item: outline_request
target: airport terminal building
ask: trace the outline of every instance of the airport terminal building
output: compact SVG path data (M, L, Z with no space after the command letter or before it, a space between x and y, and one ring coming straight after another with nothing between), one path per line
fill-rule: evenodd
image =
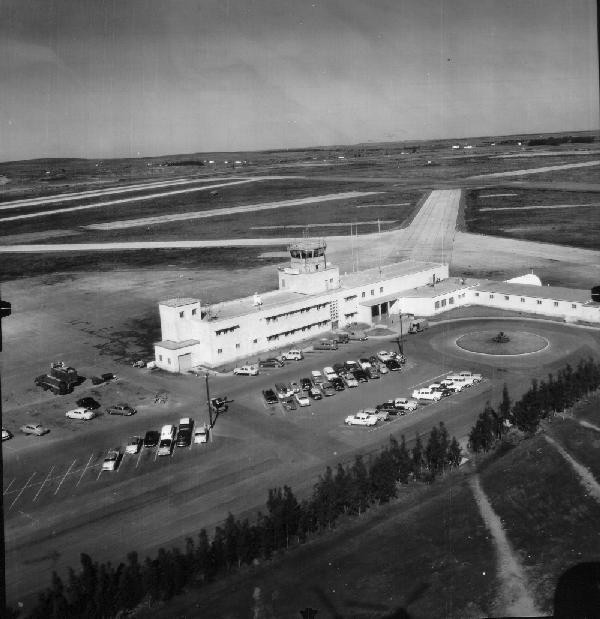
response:
M413 261L409 260L340 276L339 268L327 262L326 245L323 240L305 239L289 245L290 266L278 268L278 290L204 307L197 298L175 298L159 303L162 335L162 341L155 344L155 360L158 367L171 372L184 372L199 366L214 367L240 360L255 359L261 353L271 350L293 347L294 343L356 323L372 324L393 319L401 313L424 317L433 316L460 306L479 305L556 317L572 322L581 321L600 324L600 303L592 301L589 290L545 287L533 275L502 282L449 277L448 265Z

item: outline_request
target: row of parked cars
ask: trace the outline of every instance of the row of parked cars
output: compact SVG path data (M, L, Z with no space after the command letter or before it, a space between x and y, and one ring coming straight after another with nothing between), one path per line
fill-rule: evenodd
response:
M419 404L419 400L427 400L436 401L478 383L484 378L480 375L465 370L455 374L451 374L439 383L434 383L426 387L415 389L412 394L412 398L400 397L388 401L378 405L374 408L367 408L345 418L345 425L375 426L379 421L387 421L390 415L402 415L415 410Z
M301 378L298 382L294 381L287 383L277 383L274 389L267 389L263 391L263 396L267 404L282 403L286 409L292 410L299 406L309 406L312 400L319 400L325 397L330 397L345 389L358 387L359 383L380 378L382 374L392 371L401 371L402 364L406 361L403 356L393 352L381 351L376 355L366 358L362 358L357 361L351 360L325 367L321 370L313 370L310 377Z
M197 426L192 418L181 418L178 425L167 424L162 427L160 432L156 430L148 430L143 437L139 436L131 436L124 450L127 454L135 455L143 449L157 449L157 456L170 456L175 447L188 447L193 443L199 444L208 442L209 434L209 427L205 424ZM119 447L108 450L101 469L112 471L117 469L123 456L122 449Z

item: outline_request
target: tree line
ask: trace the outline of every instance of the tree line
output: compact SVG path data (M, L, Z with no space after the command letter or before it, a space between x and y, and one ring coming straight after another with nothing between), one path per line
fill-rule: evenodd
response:
M438 426L433 427L425 444L418 434L410 450L403 435L400 441L391 436L389 444L376 455L366 459L359 455L348 465L338 464L335 471L329 466L315 484L309 497L298 501L289 485L269 490L264 513L260 511L252 523L247 519L240 520L229 514L222 526L217 526L211 539L204 528L195 539L187 538L184 548L160 549L156 557L140 561L137 552L128 553L125 563L95 563L89 555L82 553L79 571L69 567L65 581L54 571L49 588L40 593L37 603L28 616L32 619L107 619L137 606L142 602L168 601L188 587L199 587L243 566L269 559L274 553L304 542L311 535L333 529L340 518L360 515L374 505L387 503L397 496L398 486L412 481L433 482L438 475L460 464L461 450L455 437L450 438L444 423L440 422Z
M484 410L479 416L469 435L469 448L475 452L488 452L506 432L513 425L527 434L532 434L537 430L541 421L555 412L563 411L573 406L575 402L600 388L600 364L589 358L580 360L575 368L568 364L557 372L556 376L550 373L545 380L533 379L529 390L515 404L511 402L506 384L503 389L502 399L496 410L488 402Z

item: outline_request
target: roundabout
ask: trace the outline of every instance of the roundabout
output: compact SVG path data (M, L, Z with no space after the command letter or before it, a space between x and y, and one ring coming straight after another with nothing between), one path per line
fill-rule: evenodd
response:
M514 331L500 332L487 330L483 331L473 332L462 335L455 340L455 344L460 348L469 352L495 356L514 356L534 354L545 350L550 344L546 338L538 334L525 331Z

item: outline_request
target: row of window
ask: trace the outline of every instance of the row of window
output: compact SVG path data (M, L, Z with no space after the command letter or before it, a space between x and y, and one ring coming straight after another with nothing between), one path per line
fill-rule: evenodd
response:
M271 322L276 322L280 318L287 317L298 314L302 314L310 311L314 309L320 310L330 305L329 301L322 303L318 304L304 308L293 310L279 314L266 317L267 325Z
M382 285L379 289L379 294L383 294L384 290L383 286ZM371 289L370 291L370 295L373 296L375 296L375 289ZM366 291L362 291L361 296L363 298L367 297L366 296Z
M325 326L329 324L329 320L326 320L314 323L302 327L271 335L266 338L269 342L278 340L281 337L287 337L295 334L299 332L303 332L310 331L315 327L320 328Z
M193 308L191 311L191 315L194 316L197 314L197 308ZM182 318L184 318L185 311L180 311L179 313L179 317Z
M542 305L543 301L542 299L536 299L536 305ZM559 306L559 301L553 301L553 307L558 308ZM528 299L525 297L520 297L520 302L525 303ZM571 309L577 309L577 303L571 303ZM509 301L510 299L510 295L504 295L504 300ZM492 300L494 299L494 294L489 293L489 299ZM480 296L480 292L475 292L475 296L478 297Z
M218 336L228 333L234 332L236 330L240 328L240 325L233 325L233 326L225 328L220 329L215 331L215 334Z
M445 307L447 303L448 305L452 305L456 302L455 301L454 297L450 297L448 300L444 299L438 300L440 301L435 301L435 309L439 309L441 307Z

